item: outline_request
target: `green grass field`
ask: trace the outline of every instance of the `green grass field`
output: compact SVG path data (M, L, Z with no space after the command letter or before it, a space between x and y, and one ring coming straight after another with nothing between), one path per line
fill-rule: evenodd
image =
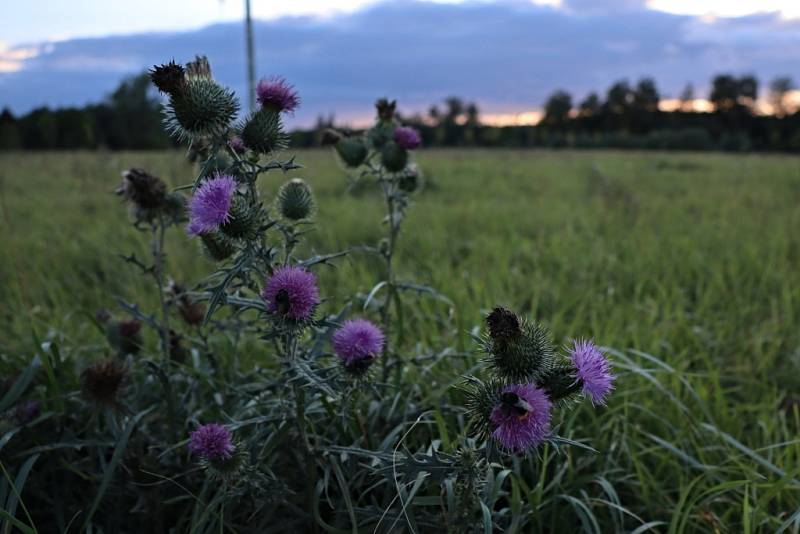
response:
M425 298L407 304L418 309L409 326L408 339L433 348L450 344L466 352L475 348L469 334L495 304L503 304L547 324L560 345L570 336L591 337L611 350L620 379L608 408L580 408L561 422L561 435L587 440L600 454L573 449L557 457L550 448L524 462L523 471L539 479L514 478L512 493L538 511L525 528L550 532L561 514L575 513L582 525L604 532L629 529L654 521L654 531L771 532L783 526L791 533L800 529L800 179L800 157L594 152L446 150L421 152L417 157L427 185L417 195L401 237L398 276L434 287L453 301L453 306ZM73 349L70 356L76 360L105 351L105 339L90 318L98 308L114 308L114 294L154 307L155 291L118 254L147 255L148 235L130 228L122 201L112 195L123 169L142 166L176 186L190 181L194 170L178 153L0 154L0 251L0 322L0 352L7 367L38 352L37 339L58 338ZM313 186L318 200L317 226L309 241L320 254L378 241L383 210L378 194L366 188L347 192L346 174L328 151L298 152L305 169L297 173ZM321 286L332 307L357 291L366 293L381 276L378 262L357 251L322 272ZM169 272L192 285L214 269L184 233L173 229L168 242ZM458 378L467 362L436 370L437 380L421 386L433 396ZM269 199L284 179L272 173L260 185ZM450 320L430 321L433 312ZM449 433L460 431L453 421Z

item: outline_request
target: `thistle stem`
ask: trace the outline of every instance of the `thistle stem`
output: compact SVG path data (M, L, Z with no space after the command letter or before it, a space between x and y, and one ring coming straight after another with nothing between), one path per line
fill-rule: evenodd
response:
M164 292L164 280L163 271L164 267L163 256L165 229L163 215L159 213L158 224L153 226L152 252L154 259L154 264L152 272L157 286L162 318L161 317L160 331L161 345L164 358L164 362L168 360L170 355L169 324L169 313L168 304Z

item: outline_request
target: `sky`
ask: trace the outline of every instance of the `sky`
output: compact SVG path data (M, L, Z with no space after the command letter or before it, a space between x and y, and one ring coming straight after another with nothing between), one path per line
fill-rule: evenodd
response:
M603 91L616 79L652 76L666 96L676 96L688 82L704 95L712 75L724 71L757 74L763 81L787 73L800 82L800 0L337 0L300 0L282 1L252 0L256 31L257 61L259 74L281 73L291 80L304 96L304 107L294 120L305 125L324 112L355 123L369 115L372 100L385 94L400 99L402 109L418 112L452 94L477 101L484 115L499 120L532 118L550 92L563 87L580 99L591 90ZM189 60L196 52L209 55L218 78L241 93L244 89L243 38L242 32L243 0L29 0L25 2L4 2L0 9L0 104L20 114L40 105L67 106L99 101L123 79L165 59Z

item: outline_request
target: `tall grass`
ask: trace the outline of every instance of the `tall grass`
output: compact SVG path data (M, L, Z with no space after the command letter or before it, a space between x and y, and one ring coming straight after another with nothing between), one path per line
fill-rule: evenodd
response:
M421 309L406 327L422 347L439 345L442 337L467 354L474 348L469 333L493 304L503 304L544 322L563 343L567 334L592 337L609 347L621 380L608 409L579 409L560 423L559 434L567 438L590 437L595 453L578 447L544 448L539 456L516 460L513 472L496 470L483 498L488 509L507 509L509 529L519 531L691 531L751 532L800 530L800 270L800 158L788 157L592 152L472 151L422 151L417 158L427 180L404 227L397 258L398 279L411 278L441 290L454 304L425 299L412 303ZM112 295L128 296L153 307L156 295L117 255L147 251L147 237L129 228L118 199L111 195L123 167L145 167L174 185L189 181L193 171L179 153L66 154L0 154L0 251L1 368L9 373L38 353L46 369L54 348L65 347L57 360L67 367L108 350L93 315L98 308L115 306ZM304 152L305 170L294 172L315 187L322 224L310 238L311 246L327 251L379 240L381 228L363 222L380 220L382 207L376 191L344 191L344 172L332 165L330 152ZM440 413L462 400L448 388L478 359L470 356L439 360L437 366L410 371L397 403L414 397L423 414L418 425L387 437L388 452L407 431L406 444L437 438L445 448L464 430L462 419L446 420ZM25 461L4 459L0 501L4 519L20 528L38 522L33 509L25 512L26 482L35 476L38 455L27 455ZM382 272L377 260L356 253L336 269L321 272L321 284L335 303L356 291L367 292ZM169 238L169 269L193 283L210 270L188 238L175 231ZM403 517L392 507L381 526L412 529L415 507L437 506L434 494L410 496L388 485L383 492L409 501ZM428 307L447 308L451 321L430 324ZM51 374L44 381L69 393L78 387ZM86 507L107 481L88 483ZM275 195L280 181L261 183L266 199ZM341 481L351 480L352 458L343 461ZM238 357L257 361L264 356L256 349ZM345 513L361 518L357 503ZM146 340L154 351L159 341L152 335Z

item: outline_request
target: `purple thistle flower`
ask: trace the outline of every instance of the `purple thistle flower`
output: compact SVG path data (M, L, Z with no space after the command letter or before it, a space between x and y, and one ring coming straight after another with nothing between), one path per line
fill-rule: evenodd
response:
M379 355L383 349L385 337L379 327L365 319L347 320L333 335L333 347L336 353L348 366L367 359L373 359Z
M611 372L611 364L605 356L595 345L592 341L574 340L574 346L571 352L572 362L576 369L577 378L582 384L583 394L589 397L593 404L604 404L607 396L614 388L613 384L615 377Z
M395 129L393 139L401 147L407 150L412 150L418 148L422 142L420 134L416 129L409 127L399 127Z
M235 447L233 445L230 431L220 424L212 423L201 426L190 434L189 447L190 451L208 460L228 459L233 455Z
M514 452L524 452L538 445L548 436L550 428L550 418L551 402L544 391L533 384L514 384L505 387L502 391L500 403L491 411L490 420L496 426L491 436L505 448Z
M274 76L267 79L262 79L258 84L256 88L257 97L262 106L266 108L271 108L279 112L293 113L300 103L300 99L293 86L280 76Z
M236 180L228 175L218 174L202 183L189 202L189 215L190 221L187 229L189 234L198 235L213 230L218 229L220 225L230 220L230 208L237 185Z
M275 270L267 280L261 297L266 301L269 312L297 320L305 320L310 318L316 306L320 303L319 292L316 283L316 276L302 267L284 266Z

